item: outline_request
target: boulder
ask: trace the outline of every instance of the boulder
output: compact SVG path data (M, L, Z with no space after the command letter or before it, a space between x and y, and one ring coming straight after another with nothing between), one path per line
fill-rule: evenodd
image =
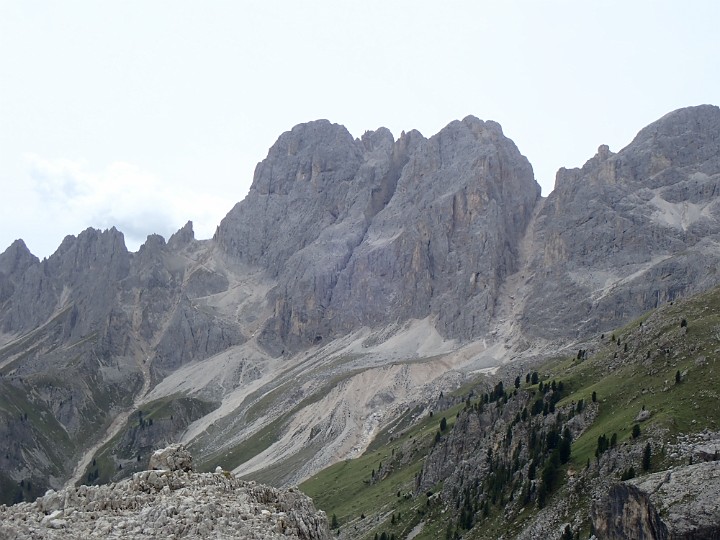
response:
M192 471L192 457L182 444L174 444L162 449L156 450L150 458L149 467L154 470L159 470L180 471L187 472Z

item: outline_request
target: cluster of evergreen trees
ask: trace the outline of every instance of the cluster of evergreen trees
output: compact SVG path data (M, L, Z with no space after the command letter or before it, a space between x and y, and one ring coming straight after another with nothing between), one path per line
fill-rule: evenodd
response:
M501 382L475 402L468 398L463 414L486 414L492 417L487 423L496 427L498 419L504 416L503 409L510 403L516 411L521 405L518 401L523 400L525 404L507 424L503 444L508 451L492 453L492 443L485 456L486 468L481 468L477 477L466 479L462 488L453 490L451 503L454 507L456 519L448 523L446 540L457 538L495 512L502 511L507 504L515 501L524 506L535 503L542 508L547 502L548 498L559 485L561 467L570 460L572 449L572 434L566 424L566 419L576 413L575 406L567 416L554 409L565 394L565 386L562 381L542 381L538 372L526 374L525 380L528 387L522 391L520 377L516 377L513 391L509 395ZM555 421L548 425L547 415L555 415ZM487 409L487 404L496 402L495 408Z

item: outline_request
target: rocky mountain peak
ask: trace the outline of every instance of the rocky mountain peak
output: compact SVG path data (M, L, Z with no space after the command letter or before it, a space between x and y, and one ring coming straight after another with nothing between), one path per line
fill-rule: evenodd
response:
M31 253L22 239L17 239L0 255L0 273L7 275L20 275L29 267L35 264L39 263L39 259Z
M637 144L649 140L657 140L665 138L686 137L692 134L699 135L716 132L720 126L720 107L708 104L682 108L668 113L639 131L631 144Z
M76 237L71 235L65 237L59 248L47 260L49 266L54 270L58 270L63 273L69 275L76 271L83 272L90 268L100 268L114 270L113 274L117 276L127 273L129 262L129 253L125 245L123 233L113 227L107 230L102 231L92 228L88 228Z
M395 316L421 318L442 313L443 331L467 338L486 326L470 317L453 331L458 314L450 304L483 291L476 301L491 306L503 277L517 265L517 245L541 192L530 165L497 123L471 117L452 122L429 140L416 131L405 133L396 141L385 127L367 133L355 141L344 127L323 120L301 125L282 135L256 170L253 186L247 198L230 212L218 229L216 239L226 253L262 268L284 284L272 293L275 315L263 334L299 345L313 343L329 334L343 333L360 322L373 326L384 324L389 312L386 301L397 302ZM491 287L475 287L472 276L487 273ZM462 267L466 275L457 281L448 277ZM477 234L486 239L479 245L471 239ZM468 247L473 255L459 256ZM476 292L466 290L469 283Z
M156 234L151 234L147 236L145 243L142 244L139 249L139 253L147 251L154 252L163 249L166 245L165 239L162 235Z
M544 267L545 279L535 284L528 307L536 324L561 334L563 328L577 328L571 321L586 320L594 327L581 329L585 333L612 326L683 294L703 290L715 283L714 269L720 256L716 243L720 235L720 108L713 106L699 106L678 110L665 116L642 130L630 144L614 155L604 145L581 169L561 169L557 175L556 188L548 197L536 222L536 264ZM561 313L548 307L570 299L576 308Z
M192 242L195 238L194 235L193 222L189 220L184 226L172 235L168 241L168 247L172 250L178 250Z
M283 134L269 151L267 158L258 165L251 188L265 194L290 194L298 183L307 183L320 192L328 182L349 181L356 170L354 164L361 159L361 150L345 127L338 124L333 124L326 120L318 120L296 126L290 131ZM274 167L280 163L284 165L280 170Z

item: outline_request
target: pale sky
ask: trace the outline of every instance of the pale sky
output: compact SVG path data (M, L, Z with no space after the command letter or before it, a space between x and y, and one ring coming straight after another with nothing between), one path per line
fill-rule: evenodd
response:
M545 196L552 190L558 167L579 167L605 143L615 152L627 145L641 128L675 108L705 103L720 104L720 3L716 1L583 0L411 1L278 0L274 1L0 0L0 253L19 237L41 258L52 254L67 234L76 235L88 227L121 229L130 250L136 250L150 232L168 236L192 219L198 239L211 237L221 218L247 193L255 167L281 133L302 122L323 118L345 125L355 137L384 125L398 138L402 130L418 129L428 138L453 120L470 115L499 122L533 166Z

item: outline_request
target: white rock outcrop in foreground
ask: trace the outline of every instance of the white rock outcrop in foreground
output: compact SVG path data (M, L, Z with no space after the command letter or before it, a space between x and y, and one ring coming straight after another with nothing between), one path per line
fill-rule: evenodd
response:
M0 539L109 538L217 538L322 540L330 538L328 522L324 512L316 510L310 498L295 489L281 490L238 479L228 472L195 473L178 470L152 470L137 473L130 479L114 484L90 487L82 486L56 492L51 490L34 502L0 507Z
M192 471L192 455L187 451L183 445L177 444L173 444L163 449L158 449L151 455L149 463L149 468L153 470L179 471L188 472Z

